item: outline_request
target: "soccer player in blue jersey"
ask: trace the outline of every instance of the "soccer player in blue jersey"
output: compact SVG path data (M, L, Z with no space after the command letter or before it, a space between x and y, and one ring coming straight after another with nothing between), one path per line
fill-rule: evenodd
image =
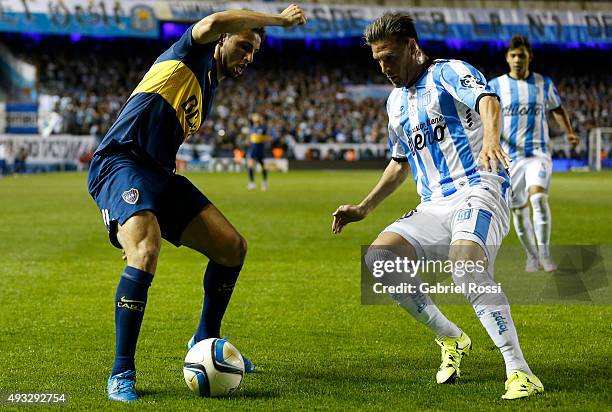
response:
M263 118L260 114L256 113L252 117L252 121L253 123L249 137L248 157L247 161L248 175L249 178L248 189L252 190L256 188L256 184L254 179L254 175L256 164L259 163L262 170L262 176L261 191L267 191L267 171L264 162L264 155L265 143L271 140L271 138L267 133Z
M549 249L552 218L548 201L548 193L552 171L552 163L546 114L550 111L555 119L564 130L570 144L576 145L581 141L574 132L567 113L563 106L554 84L549 77L530 71L529 67L534 55L528 39L518 34L509 41L506 59L510 69L509 73L493 79L489 83L500 97L502 109L502 146L513 160L510 170L512 192L511 199L514 226L518 237L527 252L526 272L536 272L540 266L547 272L555 271L557 267L550 255ZM533 212L533 226L530 215L529 202Z
M293 26L305 23L305 17L299 6L291 5L278 15L242 10L229 10L210 15L191 26L176 43L159 56L131 95L94 155L89 174L88 189L101 211L113 245L124 250L127 266L121 275L115 298L116 352L114 364L107 386L109 400L129 402L137 400L134 355L147 300L147 293L153 279L163 238L177 246L183 245L208 257L209 261L204 274L204 299L200 322L187 347L203 339L220 336L220 326L245 257L247 246L246 241L214 205L187 178L175 174L175 159L179 146L193 133L197 131L209 112L219 81L227 77L238 78L252 61L261 44L264 26ZM252 371L253 365L245 358L245 369Z
M458 60L431 60L419 46L414 24L410 16L399 14L384 14L365 29L365 38L383 72L395 87L388 98L389 134L392 158L377 185L359 204L339 206L333 214L332 231L337 234L349 223L364 219L412 173L421 202L415 209L384 229L366 253L365 262L371 272L380 262L394 262L398 258L437 260L444 259L456 264L463 262L479 263L484 270L469 270L468 274L453 271L453 282L458 285L494 286L493 265L497 251L509 228L509 210L506 200L510 180L505 170L508 158L500 146L501 113L498 98L488 85L483 75L469 64ZM483 326L503 355L507 375L505 399L518 399L544 390L540 380L533 374L523 356L507 300L503 292L493 295L467 289L466 296ZM421 292L417 272L412 272L405 280L415 284L415 292L395 293L390 295L418 321L432 330L441 349L442 363L436 375L437 383L451 383L460 377L460 362L471 349L471 341L467 334L445 317L428 295Z

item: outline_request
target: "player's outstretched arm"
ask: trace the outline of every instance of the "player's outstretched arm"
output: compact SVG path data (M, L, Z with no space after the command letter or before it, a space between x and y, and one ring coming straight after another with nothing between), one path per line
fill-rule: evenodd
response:
M567 112L563 106L559 106L551 111L556 122L565 130L567 137L569 143L574 146L579 145L580 141L579 137L575 133L573 129Z
M497 172L499 161L505 169L508 169L508 164L511 160L510 156L504 152L500 145L501 127L501 107L497 98L493 96L485 96L480 99L478 107L482 123L483 131L483 142L482 149L478 158L479 163L485 170Z
M296 5L291 5L279 14L271 14L263 13L247 10L228 10L212 14L199 21L194 27L192 31L192 36L195 42L202 44L209 43L215 41L224 33L234 33L259 27L270 26L278 26L289 27L303 24L306 22L306 18L302 10Z
M364 219L372 210L399 187L409 174L409 168L407 163L391 160L378 183L360 204L356 205L345 205L339 206L333 214L332 230L334 234L340 233L347 224Z

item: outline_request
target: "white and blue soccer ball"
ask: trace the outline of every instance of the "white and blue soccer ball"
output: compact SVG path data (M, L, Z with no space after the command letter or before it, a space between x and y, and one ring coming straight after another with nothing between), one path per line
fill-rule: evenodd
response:
M245 370L243 358L236 347L226 340L218 338L211 338L200 341L190 349L186 356L183 369L184 377L188 387L194 392L203 397L212 397L229 396L239 388L244 376Z

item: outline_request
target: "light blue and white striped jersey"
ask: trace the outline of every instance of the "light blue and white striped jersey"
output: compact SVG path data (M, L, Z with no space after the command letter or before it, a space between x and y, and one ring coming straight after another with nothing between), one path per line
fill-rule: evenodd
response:
M483 75L471 65L459 60L434 60L431 64L412 86L393 89L387 101L387 108L389 119L389 141L393 158L397 161L409 161L420 198L424 201L450 196L465 185L474 186L485 183L489 186L499 188L504 197L509 184L509 177L500 164L500 174L485 171L476 163L482 146L483 130L477 104L482 97L496 94L489 88Z
M562 103L555 86L550 78L533 72L524 80L517 80L506 74L491 80L489 84L495 92L499 95L502 108L502 148L515 160L536 155L543 155L550 156L549 143L549 134L546 116L547 111L558 108Z

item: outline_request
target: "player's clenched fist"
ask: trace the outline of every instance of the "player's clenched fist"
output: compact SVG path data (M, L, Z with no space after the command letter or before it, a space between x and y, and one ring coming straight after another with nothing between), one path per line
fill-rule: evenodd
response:
M284 21L283 27L287 27L301 25L306 22L306 17L304 13L299 6L293 4L289 6L280 14Z
M365 218L367 214L365 210L361 206L357 205L342 205L336 209L336 210L333 214L333 218L332 229L333 233L340 233L344 227L349 223L361 220Z

